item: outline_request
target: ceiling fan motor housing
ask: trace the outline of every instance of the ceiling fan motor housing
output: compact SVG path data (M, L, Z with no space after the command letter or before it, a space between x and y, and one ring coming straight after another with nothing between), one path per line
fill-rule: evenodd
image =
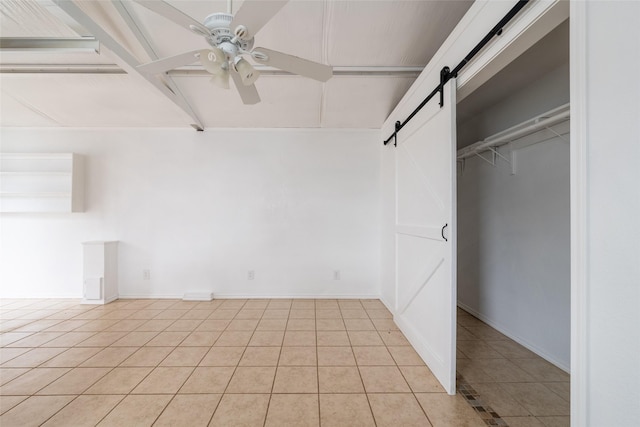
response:
M207 16L204 21L204 25L210 30L211 34L210 36L206 37L208 43L213 46L217 47L224 42L230 42L235 36L234 32L231 30L230 26L233 20L233 15L226 13L214 13ZM249 51L253 48L254 39L244 40L238 37L237 37L234 44L239 48L243 50Z

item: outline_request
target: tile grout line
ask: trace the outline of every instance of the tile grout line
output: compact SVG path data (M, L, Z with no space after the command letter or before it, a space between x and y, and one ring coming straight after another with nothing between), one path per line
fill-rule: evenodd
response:
M112 413L127 397L131 396L133 391L145 380L153 373L155 369L159 367L162 362L172 353L170 351L156 366L152 367L150 371L142 378L126 393L124 395L102 418L95 424L98 425ZM119 363L113 370L118 367L141 349L145 347L144 345L139 347L136 351ZM166 328L164 330L158 331L158 335L166 330ZM173 398L165 405L165 409L170 402ZM163 311L167 309L172 306L170 306L163 310ZM164 407L163 409L161 412L164 412ZM178 346L174 346L174 349ZM152 318L148 320L153 320ZM167 328L172 324L172 322ZM148 304L151 305L153 304Z
M206 353L202 355L202 356L196 365L192 369L189 374L184 380L180 386L155 418L152 424L156 422L170 405L179 393L179 392L193 374L204 357L205 357ZM175 350L179 348L180 344L186 340L195 330L198 327L203 323L205 319L198 319L200 321L197 326L186 335L177 345L175 345L173 350L166 355L158 365L151 370L147 376L133 388L130 390L133 391L138 386L156 369L161 366L162 362L168 358ZM176 322L181 319L194 309L198 305L194 305L194 307L187 311L183 316L176 320ZM171 324L172 326L175 322Z
M409 383L405 375L400 368L400 365L398 365L398 361L394 358L392 353L389 351L389 347L384 339L380 336L384 345L386 350L388 351L395 363L395 365L403 379L407 384L411 393L422 412L425 416L430 425L434 425L428 415L425 409L418 399L413 389ZM373 322L370 317L368 312L365 311L371 320L373 324ZM376 333L377 331L379 336L380 334L376 326ZM414 346L409 346L412 348ZM395 326L395 321L394 324ZM397 329L397 324L396 327ZM399 327L398 330L399 332Z
M314 298L313 302L314 308L315 335L315 341L316 363L316 370L318 397L318 425L321 427L322 425L322 418L320 396L320 383L319 372L320 368L319 363L318 340L318 323L316 302Z
M85 389L84 389L82 393L78 394L66 404L57 411L50 415L41 425L45 424L48 421L63 410L73 402L81 396L83 396L85 391L92 387L92 386L114 370L120 365L116 365L110 369L107 373L94 382ZM42 388L35 392L42 390L52 384L59 379L70 372L79 367L74 367L76 368L72 368L64 374ZM98 422L101 422L114 408L118 406L121 401L125 399L128 395L128 394L118 401L118 403ZM31 394L28 398L36 396L36 394ZM41 362L44 363L52 359L48 359L47 361ZM90 356L87 360L92 357L94 356ZM108 346L102 348L108 348Z
M463 310L465 314L472 318L475 324L471 327L468 323L458 325L475 338L470 340L462 340L465 342L476 342L489 347L502 357L499 357L515 367L532 376L532 380L521 380L516 382L527 384L535 384L543 386L548 392L570 405L570 399L565 399L563 395L547 386L546 382L557 383L566 383L569 381L555 380L546 381L523 369L514 361L537 360L544 360L532 352L532 357L521 357L510 355L507 350L496 348L490 343L495 342L510 342L521 347L518 343L506 337L500 338L474 333L469 328L481 329L487 329L496 332L495 329ZM528 416L539 421L543 415L535 415L527 408ZM502 388L501 385L511 383L514 381L496 381L495 383ZM477 359L479 357L471 357L461 351L465 358L469 360ZM475 397L479 398L479 394L467 383L468 387L475 393ZM515 399L516 403L524 408L523 402L519 399ZM567 415L556 415L565 417ZM463 377L459 372L458 376ZM488 405L485 406L490 409ZM505 424L507 422L502 420Z
M375 426L377 426L377 423L375 415L373 411L371 403L369 399L369 394L366 389L360 370L360 366L353 350L353 344L352 346L351 336L350 336L346 326L346 322L344 322L344 318L342 314L342 310L340 307L340 312L345 328L346 334L350 344L351 352L352 352L358 373L369 408ZM359 305L362 305L361 301ZM363 308L364 310L364 305ZM366 314L366 309L365 312ZM368 317L368 312L367 315Z
M263 423L263 427L267 426L266 425L268 415L276 379L278 371L278 367L280 359L284 345L284 341L286 334L288 323L290 316L293 303L289 307L287 317L287 321L285 324L285 330L283 334L283 340L280 347L278 358L275 369L274 376L271 387L271 392L269 393L269 397L266 410L264 417ZM252 335L252 338L260 322L264 317L264 313L268 308L268 304L264 311L258 324ZM251 338L244 349L248 348ZM240 363L241 359L237 362ZM269 304L270 302L273 300L269 300Z

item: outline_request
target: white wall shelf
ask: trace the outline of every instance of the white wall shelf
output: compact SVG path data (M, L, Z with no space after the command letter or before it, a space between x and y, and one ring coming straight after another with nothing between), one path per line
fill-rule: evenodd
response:
M84 210L83 160L82 156L72 153L0 153L0 212L26 213L33 212L47 213L60 212L80 212Z

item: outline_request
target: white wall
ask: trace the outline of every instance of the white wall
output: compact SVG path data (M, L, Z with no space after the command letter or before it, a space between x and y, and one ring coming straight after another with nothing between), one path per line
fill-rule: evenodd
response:
M511 176L511 166L500 158L494 168L476 156L466 161L464 172L458 175L458 301L460 306L568 372L570 365L570 229L569 144L556 137L516 151L517 173ZM529 143L550 138L551 134L546 130L520 140ZM505 146L499 150L506 158L510 157L509 148ZM568 122L554 130L568 132Z
M571 49L572 53L572 147L572 282L573 290L572 337L572 426L637 426L640 419L640 271L640 72L640 2L589 1L572 3Z
M192 130L134 130L2 129L2 152L76 152L86 156L86 212L75 214L1 214L1 297L81 297L82 280L82 240L119 240L119 284L121 297L181 297L186 290L211 290L221 296L374 296L379 295L379 147L376 131L292 130L214 130L198 133ZM151 280L143 281L143 269L151 269ZM248 280L248 270L255 270L255 280ZM340 280L333 280L333 270L340 270Z

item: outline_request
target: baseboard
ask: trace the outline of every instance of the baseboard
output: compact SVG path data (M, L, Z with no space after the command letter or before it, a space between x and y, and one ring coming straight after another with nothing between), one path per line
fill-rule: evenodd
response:
M295 295L291 294L281 295L275 295L261 294L257 295L253 294L233 294L215 293L215 299L380 299L379 295L366 294L364 295L342 294L325 294L317 295L313 294L307 295L301 294ZM118 299L178 299L182 300L184 294L121 294Z
M457 306L485 323L504 335L533 352L555 366L561 369L567 373L570 373L570 367L559 361L535 345L508 330L508 329L497 323L463 303L459 302L458 301Z
M49 299L82 300L82 296L80 292L80 294L64 294L60 295L54 294L48 294L35 296L31 295L24 296L16 295L8 296L4 295L0 296L0 300L6 300L19 299L28 300Z
M124 294L120 294L118 299L177 299L182 300L183 294Z
M385 299L383 296L379 296L378 298L383 304L387 309L388 311L392 313L393 316L395 316L395 313L393 308L391 304L387 301Z
M107 304L116 300L120 298L118 297L120 296L116 295L109 298L106 298L105 300L105 304Z
M342 294L322 294L318 295L312 294L308 295L302 294L292 295L294 294L274 295L267 295L269 294L259 295L233 294L216 293L216 298L225 299L379 299L379 295L364 295Z

